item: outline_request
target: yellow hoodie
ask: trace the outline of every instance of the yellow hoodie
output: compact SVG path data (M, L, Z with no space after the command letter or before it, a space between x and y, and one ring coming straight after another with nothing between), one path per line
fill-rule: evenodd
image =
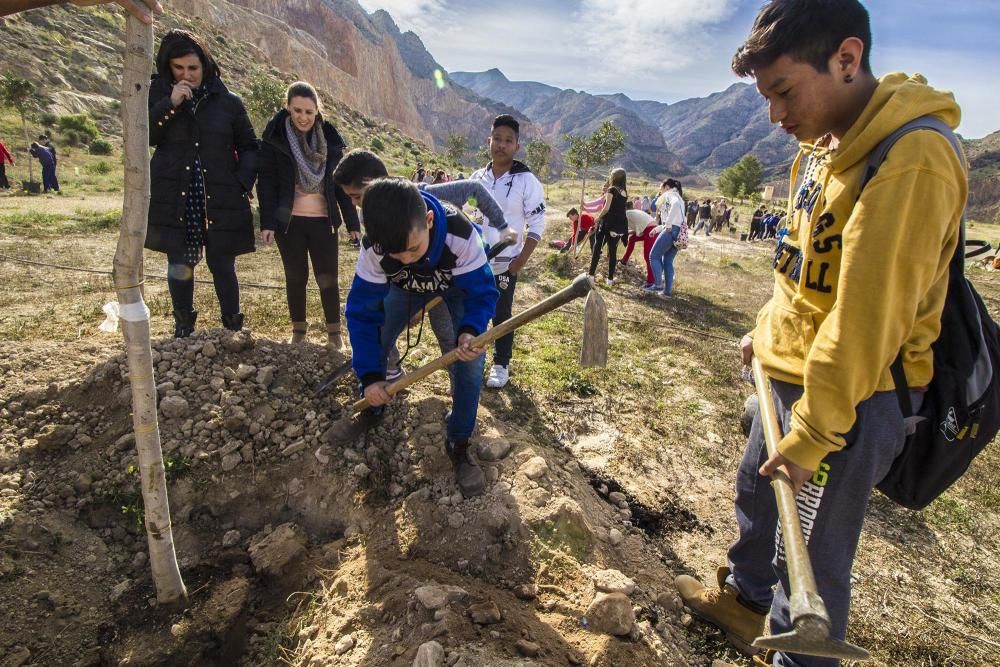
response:
M775 286L772 298L760 311L753 334L753 348L770 377L805 386L802 398L793 405L791 429L777 449L795 464L814 471L827 453L840 449L855 420L855 406L876 392L894 389L889 366L902 348L906 377L911 388L929 384L933 369L931 343L939 336L941 312L946 293L948 265L959 239L959 224L967 196L967 170L946 138L931 130L908 133L895 144L873 180L861 192L860 187L868 155L884 138L908 121L926 115L936 115L954 129L960 121L960 110L951 93L935 91L922 76L896 73L882 77L870 102L835 150L803 143L792 170L792 185L803 184L790 198L789 234L775 252Z

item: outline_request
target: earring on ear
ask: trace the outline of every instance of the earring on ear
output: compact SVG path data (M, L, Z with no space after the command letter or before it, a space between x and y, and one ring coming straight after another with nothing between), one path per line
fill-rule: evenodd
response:
M853 76L849 74L848 74L844 76L844 82L849 84L853 82L854 80Z

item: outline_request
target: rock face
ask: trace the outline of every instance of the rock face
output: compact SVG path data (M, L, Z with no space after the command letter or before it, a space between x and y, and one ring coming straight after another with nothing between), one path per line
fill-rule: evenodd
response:
M295 73L361 113L393 123L410 136L441 147L450 132L477 137L485 136L494 116L503 112L497 103L479 99L469 91L437 87L433 72L440 68L413 33L402 33L384 10L370 15L354 0L173 0L171 10L200 17L209 24L225 32L228 38L253 43L281 70Z

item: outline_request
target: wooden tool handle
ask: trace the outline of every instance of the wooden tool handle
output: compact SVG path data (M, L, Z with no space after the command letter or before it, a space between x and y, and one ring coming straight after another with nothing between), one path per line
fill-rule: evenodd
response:
M563 289L515 316L492 328L472 340L471 347L484 347L529 322L563 305L576 298L586 296L594 286L594 280L585 274L581 274L574 279L572 283ZM445 368L458 360L458 350L454 349L446 354L439 357L388 385L386 391L391 396L438 370ZM366 399L362 399L352 404L352 411L357 413L371 406Z
M785 548L789 577L793 594L817 594L817 588L805 540L802 533L792 480L781 470L774 472L771 478L776 500ZM769 381L757 356L752 359L753 376L757 391L761 422L769 457L775 455L777 444L783 437L774 407Z

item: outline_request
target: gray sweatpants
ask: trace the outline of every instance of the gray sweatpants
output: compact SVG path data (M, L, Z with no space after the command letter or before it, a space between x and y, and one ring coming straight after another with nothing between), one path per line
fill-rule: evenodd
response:
M833 625L832 635L841 639L845 638L850 602L852 565L872 490L887 473L892 462L901 451L905 439L903 419L895 392L878 392L857 406L855 425L846 436L847 447L825 457L818 470L797 497L800 521L805 535L819 593L825 603ZM763 609L770 608L770 633L780 634L791 630L788 596L788 576L773 490L769 480L756 472L767 458L759 412L753 422L744 457L737 473L735 506L740 536L727 553L732 574L727 582L739 591L744 600ZM790 408L803 392L802 386L772 381L772 394L783 433L789 432ZM839 664L838 660L780 653L773 664L783 667L831 667ZM916 412L919 408L923 395L914 392L910 395Z

